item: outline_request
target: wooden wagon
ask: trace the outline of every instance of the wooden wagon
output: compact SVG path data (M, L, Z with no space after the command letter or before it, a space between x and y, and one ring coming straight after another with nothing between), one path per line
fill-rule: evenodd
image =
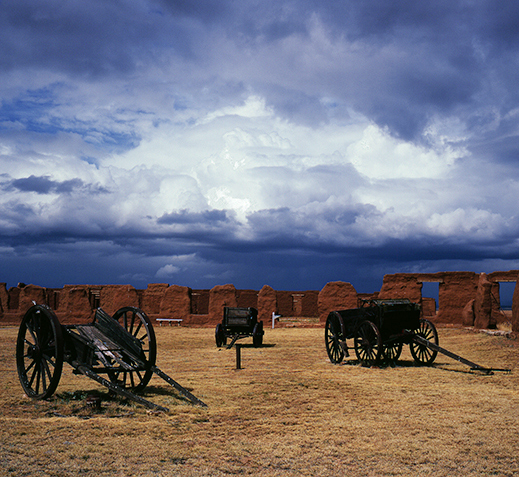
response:
M98 307L92 323L77 325L61 325L53 311L45 305L34 305L25 314L20 325L17 341L16 352L17 367L20 381L27 396L36 399L47 399L55 392L61 376L64 361L72 366L75 373L84 375L98 382L116 394L140 403L148 407L166 411L168 409L151 402L135 394L145 389L153 374L158 375L180 392L193 403L203 406L207 406L156 366L157 347L155 334L150 320L142 310L134 307L124 307L111 316ZM106 375L107 379L100 375Z
M227 338L232 339L227 348L231 348L237 340L252 336L254 347L262 346L264 333L263 322L257 320L258 311L254 308L224 307L222 323L217 324L215 331L215 339L217 348L227 345Z
M406 299L380 300L362 300L362 306L358 308L329 312L325 326L325 345L330 361L335 364L341 363L345 356L349 357L349 350L353 349L358 360L363 366L372 366L380 363L393 364L399 360L404 345L409 345L411 354L415 362L419 365L432 365L439 352L447 356L471 367L471 369L489 374L493 371L509 371L508 369L486 368L468 360L439 346L438 334L435 325L430 321L421 317L421 306Z

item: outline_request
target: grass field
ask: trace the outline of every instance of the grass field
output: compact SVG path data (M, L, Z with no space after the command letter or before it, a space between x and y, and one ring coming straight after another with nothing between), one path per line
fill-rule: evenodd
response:
M331 365L325 351L323 329L267 329L263 348L242 347L242 370L235 370L235 351L215 348L213 330L176 327L156 327L159 352L157 365L209 405L207 409L191 405L163 381L155 376L147 387L146 398L171 409L169 413L154 413L141 406L112 399L94 381L72 374L72 368L66 364L56 393L49 402L26 399L18 380L14 358L17 327L0 328L0 475L19 476L109 476L189 476L210 475L313 476L506 476L519 475L519 343L502 337L449 328L439 328L440 345L480 364L513 370L510 374L480 375L440 354L432 368L415 367L406 347L399 367L363 368L352 359L341 365ZM85 395L96 389L104 395L101 411L86 406Z

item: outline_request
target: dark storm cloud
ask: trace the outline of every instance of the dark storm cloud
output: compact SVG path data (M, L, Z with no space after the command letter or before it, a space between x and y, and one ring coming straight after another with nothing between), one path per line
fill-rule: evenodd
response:
M91 193L105 193L109 192L105 188L98 186L94 186L86 184L80 179L75 179L63 181L56 181L52 180L47 176L40 177L32 175L26 178L22 178L4 182L2 185L3 190L16 189L22 192L34 192L38 194L69 194L75 191L85 190Z
M168 214L164 214L162 217L158 218L157 223L162 224L188 224L199 223L213 225L226 225L224 224L230 221L227 215L227 211L221 210L217 210L205 211L198 213L191 212L185 209Z
M232 8L232 4L228 5L224 2L216 0L158 0L156 3L156 11L161 11L157 8L162 7L164 12L168 12L175 16L182 16L194 18L202 20L207 23L219 22L223 16L229 13L229 9Z
M4 0L0 2L0 193L0 245L4 272L24 282L53 274L71 282L131 282L140 287L157 278L209 287L217 281L235 281L238 286L259 288L264 282L279 288L318 288L329 280L359 277L366 283L387 273L432 267L483 269L503 260L512 265L518 258L517 237L518 152L519 6L515 2L376 0L356 1L156 0L104 2Z
M182 33L182 26L165 23L162 15L153 9L153 3L124 1L113 3L96 0L86 3L76 1L63 3L59 1L49 0L35 3L30 1L5 1L0 7L4 12L0 17L0 37L4 46L0 54L0 64L5 69L18 68L22 66L51 68L91 76L131 73L135 68L137 62L145 58L146 47L154 43L159 47L164 37L170 46L185 53L189 48Z
M518 70L500 62L505 59L518 63L513 53L519 37L516 26L519 17L518 7L512 2L415 2L411 1L321 2L310 0L295 0L276 4L254 1L232 2L203 2L163 1L106 3L101 1L64 3L50 0L35 3L22 0L3 2L0 20L0 63L4 70L23 67L39 67L89 75L127 76L138 69L161 63L162 54L178 54L194 62L204 59L213 34L223 30L228 38L242 49L249 43L252 53L269 44L275 45L289 37L309 39L312 18L319 18L337 42L344 40L355 42L365 50L362 68L348 62L335 64L336 72L322 70L317 56L314 62L314 72L294 72L299 75L297 85L287 77L288 82L257 80L257 88L264 93L275 108L289 117L295 113L301 118L325 119L326 113L317 98L327 94L353 106L400 137L417 140L431 115L452 113L475 100L482 105L501 102L503 111L510 107L509 94L517 101L516 87L506 92L488 89L488 79L496 77L510 86L518 83ZM465 112L468 121L473 117L471 110ZM284 88L287 94L279 94Z

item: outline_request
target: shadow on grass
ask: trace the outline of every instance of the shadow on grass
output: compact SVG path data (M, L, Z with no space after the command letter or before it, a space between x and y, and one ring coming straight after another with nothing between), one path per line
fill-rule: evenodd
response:
M393 368L432 368L454 373L485 375L492 375L487 371L496 371L511 372L506 369L476 369L468 368L464 369L450 367L458 363L451 363L453 364L446 363L426 365L419 364L412 360L399 360L396 362L383 362L371 367L380 369ZM350 359L338 364L340 366L363 366L360 361L357 359ZM369 368L369 366L364 366L365 367Z
M84 408L89 407L87 403L89 398L94 397L98 397L102 402L125 406L135 402L107 389L105 391L97 389L79 389L72 392L63 392L55 394L55 399L61 401L64 405L80 402L84 403ZM146 398L157 396L165 396L177 400L181 403L193 404L184 396L172 386L166 386L148 385L144 390L138 393L134 392L138 396ZM183 386L187 391L192 392L193 388ZM134 403L138 405L140 403Z
M276 344L264 344L260 346L254 346L254 344L250 343L245 344L239 343L237 343L231 348L227 348L227 346L222 347L221 349L234 349L234 348L236 345L237 344L243 348L252 348L256 349L271 348L276 346Z

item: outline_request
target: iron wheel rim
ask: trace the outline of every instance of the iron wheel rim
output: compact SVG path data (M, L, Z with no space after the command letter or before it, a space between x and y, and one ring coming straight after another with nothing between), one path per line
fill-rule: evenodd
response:
M110 380L121 387L137 392L142 391L149 382L153 374L153 368L156 362L157 349L155 333L151 322L147 315L140 309L135 307L125 307L118 310L112 317L129 333L140 341L142 348L142 354L141 358L145 361L145 370L121 371L109 372Z
M436 359L438 352L433 350L422 344L414 342L410 342L410 351L416 363L420 365L431 365ZM437 331L433 323L425 319L421 319L419 327L415 333L417 335L437 345L439 342Z
M356 356L363 365L370 367L378 363L382 350L382 345L380 333L375 324L370 321L365 321L359 325L355 334L354 343Z
M328 356L330 360L333 364L339 364L344 358L344 351L341 345L341 341L344 341L341 331L339 319L334 314L328 316L325 327L325 343Z
M64 346L62 329L56 316L47 306L35 305L28 310L24 316L20 325L17 341L16 352L17 370L22 387L27 395L34 399L47 399L53 394L57 387L61 376L63 364Z

